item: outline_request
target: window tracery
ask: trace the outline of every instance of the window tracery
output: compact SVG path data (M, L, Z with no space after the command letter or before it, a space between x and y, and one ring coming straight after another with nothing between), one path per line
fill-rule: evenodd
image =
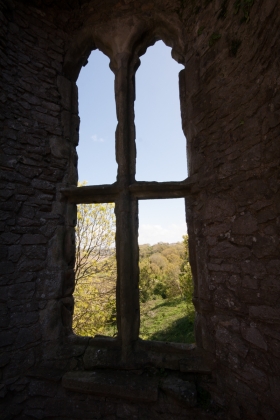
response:
M69 202L77 204L88 203L102 203L111 202L115 203L116 225L117 284L116 291L117 319L118 334L117 340L121 345L122 361L128 360L133 350L134 345L139 339L140 312L139 301L139 271L138 262L139 258L138 239L138 201L150 199L179 198L187 197L191 187L191 180L164 182L156 182L136 181L135 177L136 171L136 155L134 113L135 87L135 73L140 63L139 56L146 51L147 46L139 45L131 52L126 51L123 44L124 51L115 55L111 62L111 68L115 74L115 97L118 122L116 132L116 157L118 169L116 182L111 184L64 188L62 192ZM149 45L155 43L150 40Z

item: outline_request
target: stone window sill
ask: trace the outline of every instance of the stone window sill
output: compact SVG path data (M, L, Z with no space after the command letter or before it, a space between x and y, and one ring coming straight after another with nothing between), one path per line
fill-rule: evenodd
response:
M43 380L58 382L62 381L62 386L69 391L93 395L103 398L114 398L128 400L137 403L150 403L158 401L162 393L186 408L196 409L199 405L199 387L202 382L211 385L213 381L211 373L213 369L213 360L209 360L209 356L195 345L137 340L135 344L129 363L123 363L121 357L121 345L118 339L100 336L89 338L72 335L67 337L65 343L56 348L56 354L63 358L73 358L75 367L70 370L63 370L51 371L46 367L42 366L31 370L28 375Z

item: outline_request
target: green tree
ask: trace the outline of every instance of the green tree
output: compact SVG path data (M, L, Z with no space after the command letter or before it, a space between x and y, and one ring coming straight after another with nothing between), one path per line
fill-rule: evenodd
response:
M98 333L104 333L108 325L115 322L116 314L115 300L116 280L115 235L115 225L114 204L108 203L106 204L81 204L77 206L76 245L75 276L75 289L74 293L75 305L73 320L73 331L79 335L87 335L92 336Z
M181 290L179 280L179 275L184 253L184 247L183 243L170 244L168 243L159 243L153 246L143 245L140 246L140 260L139 264L140 272L140 296L141 302L145 302L153 296L160 296L165 299L168 298L172 298L181 295Z
M158 270L159 272L158 267L151 263L149 258L141 258L140 256L139 267L140 271L139 276L139 284L140 300L141 302L145 302L149 299L151 298L153 291L154 286L157 276Z
M188 235L184 235L183 237L184 251L183 261L180 268L179 278L179 282L181 291L181 293L187 301L188 303L192 303L193 291L193 282L190 264L189 261L189 254Z
M195 311L192 303L193 285L191 271L189 262L188 241L188 236L183 236L183 242L173 244L161 243L148 247L148 245L140 246L140 297L142 291L142 296L140 305L141 317L140 335L143 339L194 343L194 327Z

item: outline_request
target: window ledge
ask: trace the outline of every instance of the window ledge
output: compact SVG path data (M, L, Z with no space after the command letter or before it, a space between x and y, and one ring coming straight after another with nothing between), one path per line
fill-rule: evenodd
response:
M116 338L97 336L93 338L71 335L66 338L63 345L56 348L56 354L63 358L73 357L79 360L76 370L60 369L52 370L46 365L37 367L28 372L28 376L48 381L62 382L63 387L69 391L94 395L100 398L116 398L142 403L152 403L160 400L162 392L180 405L192 409L199 410L200 404L200 384L210 385L216 381L211 373L214 367L214 358L210 359L206 352L192 344L186 344L139 340L135 342L129 363L123 363L121 356L121 342Z
M124 399L128 399L139 402L152 402L157 400L158 396L158 382L157 378L151 378L147 376L139 375L131 373L131 371L115 371L117 370L106 371L77 372L69 372L64 375L62 379L62 385L67 389L78 392L92 394L102 396L119 398Z
M135 344L129 365L124 365L121 358L121 346L117 339L105 337L90 338L83 357L83 362L85 370L91 370L97 368L126 369L141 369L147 366L163 369L168 369L188 373L211 374L214 362L205 351L197 348L195 344L168 343L164 342L138 340Z
M189 407L195 407L197 404L197 393L195 384L181 378L174 376L165 377L157 373L152 374L147 372L137 371L133 372L129 371L113 371L99 370L101 371L81 372L69 372L64 375L62 379L62 383L63 387L69 390L77 392L91 394L102 397L119 398L136 402L154 402L158 400L158 395L160 390L169 395L183 405Z

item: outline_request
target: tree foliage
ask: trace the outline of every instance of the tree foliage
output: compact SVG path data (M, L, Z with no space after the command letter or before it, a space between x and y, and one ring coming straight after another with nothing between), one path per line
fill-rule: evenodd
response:
M74 293L75 305L73 320L73 331L79 335L86 336L93 336L97 334L113 335L116 331L116 266L115 243L115 223L114 204L79 204L77 208L76 243L75 282L75 289ZM139 284L141 305L151 306L151 302L159 299L183 301L187 304L191 303L193 288L188 249L188 236L185 235L182 242L173 244L161 243L151 246L147 244L139 246L139 263L140 275ZM141 317L145 314L141 308Z
M139 264L140 272L140 298L141 302L145 302L155 296L160 296L165 299L181 296L191 301L193 292L191 271L189 262L188 245L188 236L183 236L183 242L174 244L160 243L153 246L145 245L140 245L140 260Z
M109 203L107 204L81 204L77 206L76 245L75 276L75 289L74 294L75 302L75 306L73 318L73 328L74 332L80 335L87 335L92 336L99 333L102 333L108 324L115 323L116 315L115 299L116 281L115 235L115 225L114 204Z
M193 283L189 261L188 236L183 236L183 242L174 244L162 243L153 246L147 245L140 246L140 308L141 312L140 337L144 339L194 343L194 327L195 311L192 303L193 287Z
M76 244L75 279L76 285L83 279L88 279L100 273L111 273L113 268L115 269L115 265L114 261L111 257L115 254L115 225L114 204L110 203L103 204L81 204L77 206Z
M180 287L182 294L189 304L192 300L193 292L193 282L190 264L189 261L189 252L188 235L184 235L183 238L184 251L183 260L180 267L179 281Z

